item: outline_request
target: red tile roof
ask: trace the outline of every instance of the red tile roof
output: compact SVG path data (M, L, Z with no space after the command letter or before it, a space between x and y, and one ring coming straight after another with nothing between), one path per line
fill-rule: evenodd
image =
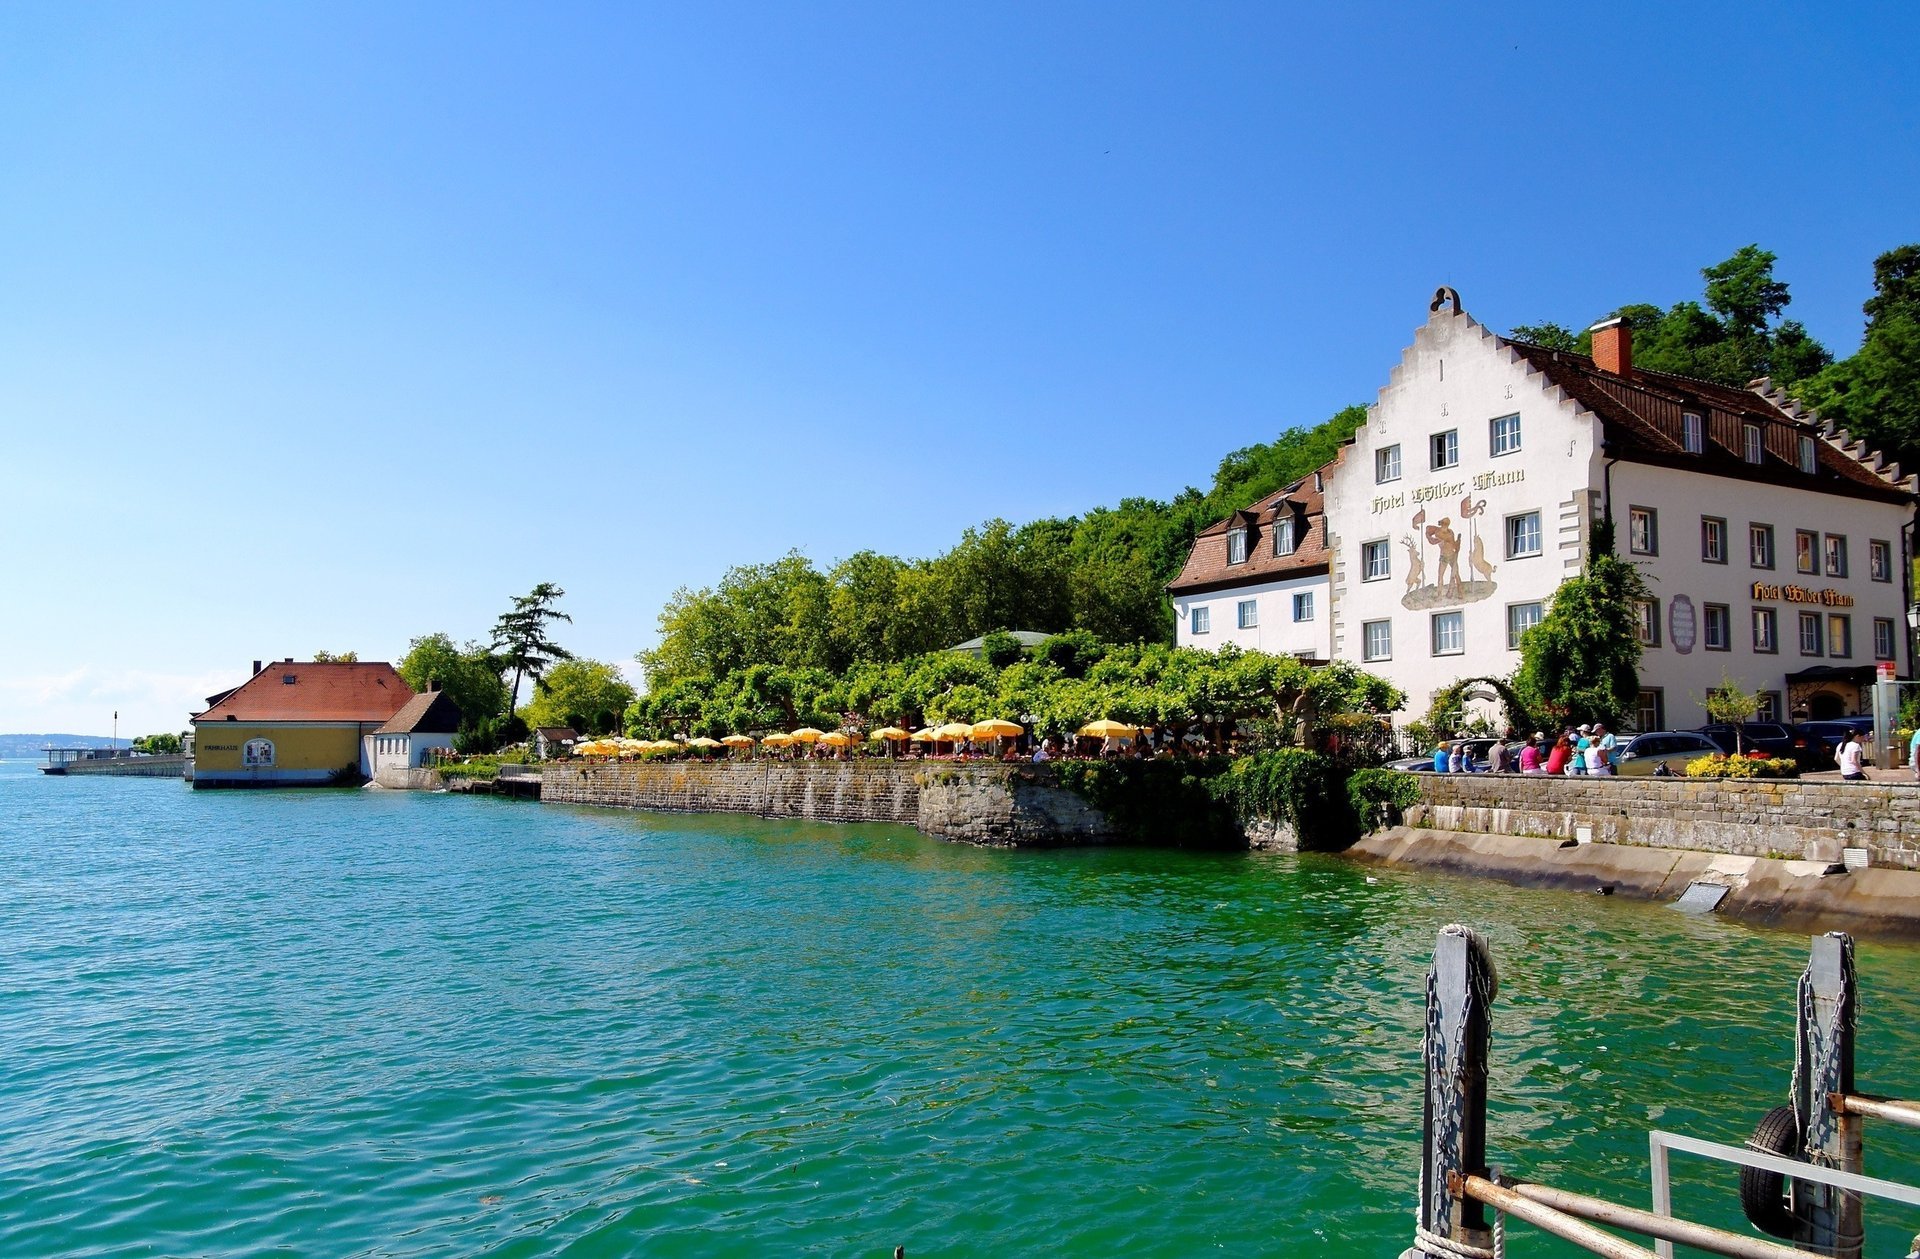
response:
M1909 501L1912 495L1896 464L1876 467L1865 451L1849 451L1834 432L1793 410L1783 397L1635 367L1630 377L1602 370L1589 357L1510 340L1503 342L1603 422L1609 456L1728 477L1826 492ZM1689 412L1703 417L1703 451L1691 454L1683 446L1681 414ZM1805 434L1816 438L1816 472L1800 472L1797 440ZM1762 435L1762 462L1750 463L1744 457L1745 427L1758 424Z
M221 698L192 720L200 723L233 720L245 722L388 722L415 695L388 662L275 662Z
M1198 533L1183 570L1168 587L1171 593L1196 593L1320 574L1329 571L1322 489L1316 488L1316 477L1333 476L1338 461ZM1274 524L1282 515L1291 515L1295 522L1295 549L1285 556L1274 555L1272 539ZM1228 564L1228 533L1243 526L1247 531L1247 559L1240 564Z

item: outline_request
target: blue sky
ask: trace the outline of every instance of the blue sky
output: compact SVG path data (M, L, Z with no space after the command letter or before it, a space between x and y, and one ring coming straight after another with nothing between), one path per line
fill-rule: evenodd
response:
M396 659L418 633L481 637L511 595L547 579L567 588L573 650L620 661L648 643L671 590L796 547L824 564L862 547L923 556L993 515L1022 520L1205 483L1222 453L1373 395L1441 282L1493 328L1698 296L1698 269L1755 240L1778 254L1797 317L1843 354L1857 345L1873 255L1920 237L1920 91L1906 55L1920 35L1916 6L806 5L45 5L0 7L0 646L0 730L137 731L180 728L201 696L243 678L249 660L332 649Z

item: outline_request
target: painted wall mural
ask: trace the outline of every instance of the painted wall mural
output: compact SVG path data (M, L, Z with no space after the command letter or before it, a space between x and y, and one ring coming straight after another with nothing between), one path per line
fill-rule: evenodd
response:
M1490 597L1499 589L1493 578L1497 567L1487 559L1485 540L1479 529L1479 520L1486 512L1486 500L1467 495L1460 500L1457 525L1453 515L1442 516L1430 524L1428 510L1424 506L1409 519L1411 531L1400 538L1408 558L1408 572L1402 605L1411 610L1424 610L1476 602ZM1432 581L1428 580L1428 559L1430 549L1434 562ZM1461 565L1463 548L1467 569L1473 576L1464 578Z

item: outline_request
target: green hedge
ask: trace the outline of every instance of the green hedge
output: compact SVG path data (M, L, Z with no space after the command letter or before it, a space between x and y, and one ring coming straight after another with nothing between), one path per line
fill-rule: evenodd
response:
M1215 847L1237 845L1241 839L1240 820L1230 801L1218 790L1218 784L1229 771L1229 762L1222 757L1183 760L1107 761L1062 760L1049 763L1046 771L1060 784L1099 809L1127 840L1144 844Z

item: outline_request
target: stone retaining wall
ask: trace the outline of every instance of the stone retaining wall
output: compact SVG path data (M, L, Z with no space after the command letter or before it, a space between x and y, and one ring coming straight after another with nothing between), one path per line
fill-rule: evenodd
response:
M400 768L389 767L376 770L372 780L374 785L382 789L433 791L441 789L444 785L438 773L430 768Z
M185 772L186 759L184 754L160 754L147 757L124 757L74 761L67 764L64 773L75 776L120 776L182 778Z
M1873 865L1920 871L1920 788L1905 785L1779 780L1699 780L1638 777L1589 779L1553 776L1420 774L1423 802L1407 812L1407 826L1449 831L1561 838L1585 838L1604 843L1825 862L1840 861L1842 848L1867 848Z
M1117 838L1105 817L1039 767L993 763L925 763L874 760L843 762L741 761L547 765L543 773L542 801L681 812L737 812L777 818L791 817L836 821L872 821L911 825L930 835L994 846L1038 846L1113 842Z

